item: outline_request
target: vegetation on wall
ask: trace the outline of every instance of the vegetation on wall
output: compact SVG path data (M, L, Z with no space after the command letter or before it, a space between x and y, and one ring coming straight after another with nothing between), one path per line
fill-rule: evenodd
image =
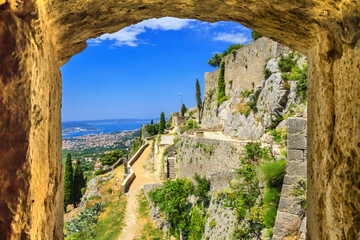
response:
M214 67L219 67L221 62L222 62L223 57L224 57L230 54L235 54L236 51L246 45L240 44L232 44L234 45L230 45L224 52L220 54L216 53L214 55L211 59L209 59L207 63L211 66Z
M262 35L261 35L257 32L255 31L253 31L251 32L252 38L254 41L262 37Z
M220 67L218 81L218 86L217 103L217 107L224 101L226 97L225 90L225 82L224 78L225 66L224 68L225 63L223 61L220 63Z
M290 52L287 56L281 55L280 60L278 63L278 66L281 72L285 73L290 72L292 68L296 65L297 58L295 58L295 54L292 52Z
M302 178L299 178L296 183L296 184L293 188L292 193L291 191L291 196L295 198L301 205L303 209L306 209L306 205L307 187L307 183L306 179Z
M286 81L296 81L298 82L297 89L297 95L299 98L300 96L303 101L307 99L307 64L303 64L302 67L298 67L297 61L300 59L301 55L299 52L290 52L286 58L284 55L282 55L278 64L279 68L282 72L282 78Z
M199 127L196 121L195 121L191 119L189 120L188 120L185 126L180 127L180 133L182 134L186 131L193 129L198 129Z
M238 177L238 181L232 181L228 190L218 193L218 197L224 199L226 206L234 209L237 217L238 223L234 234L234 238L239 239L263 239L264 229L268 229L267 233L272 234L272 229L275 223L276 214L280 195L281 186L285 172L285 168L286 160L276 159L269 155L269 150L260 147L260 144L255 142L245 146L245 157L241 158L241 166L237 171Z
M189 180L185 178L180 178L172 181L170 180L164 183L162 187L156 188L149 192L149 196L151 200L160 210L164 215L169 225L169 234L173 236L177 239L188 239L190 240L201 239L204 231L206 219L205 211L203 206L207 204L209 197L210 183L206 178L195 175L194 178L197 184L195 185ZM193 205L186 200L191 195L197 196L198 200Z

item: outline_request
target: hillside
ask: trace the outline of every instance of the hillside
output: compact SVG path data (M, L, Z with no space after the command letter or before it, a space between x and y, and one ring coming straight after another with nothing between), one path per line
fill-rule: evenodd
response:
M306 169L306 143L307 69L306 58L300 52L296 52L266 38L261 38L256 41L224 57L219 68L210 73L205 73L205 88L201 124L195 109L189 109L183 118L178 112L171 115L171 121L177 131L173 148L165 158L165 164L175 175L163 185L152 185L147 187L146 193L150 201L155 217L164 214L165 218L155 218L162 228L169 235L185 239L281 239L292 236L292 239L303 239L306 231L305 227ZM184 208L168 208L170 205ZM168 214L174 211L179 214L174 215Z

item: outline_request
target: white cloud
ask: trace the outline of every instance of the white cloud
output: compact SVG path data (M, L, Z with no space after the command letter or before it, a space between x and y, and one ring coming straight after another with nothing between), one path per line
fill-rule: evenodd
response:
M109 40L114 41L113 46L121 46L125 45L133 47L137 47L139 44L143 44L145 43L142 39L138 39L138 35L145 33L147 29L168 31L171 30L180 30L184 28L189 27L193 20L187 19L181 19L170 17L166 17L158 19L150 19L146 20L134 25L125 28L115 33L109 34L104 34L98 38L89 40L88 43L93 46L99 45L102 41Z
M212 40L217 41L222 41L232 43L237 43L244 44L248 42L250 40L242 33L230 33L220 32L216 34L217 35L213 37Z

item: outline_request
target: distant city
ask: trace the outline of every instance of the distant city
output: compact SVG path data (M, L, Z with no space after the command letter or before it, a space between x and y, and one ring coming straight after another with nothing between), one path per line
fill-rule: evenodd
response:
M104 147L104 148L115 147L118 145L122 144L126 146L130 146L131 142L130 140L124 140L124 137L132 135L136 130L132 130L128 131L119 132L104 134L105 133L95 134L91 134L80 136L68 138L63 138L62 144L62 148L66 150L83 150L91 148Z
M62 145L64 150L83 150L93 148L108 148L115 147L120 145L127 146L131 144L130 138L136 130L140 129L142 124L150 123L151 119L113 119L109 120L100 120L84 121L62 122L62 134L63 138Z

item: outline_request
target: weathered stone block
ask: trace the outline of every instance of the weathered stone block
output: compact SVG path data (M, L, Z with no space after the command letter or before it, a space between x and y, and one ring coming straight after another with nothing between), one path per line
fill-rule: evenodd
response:
M288 174L286 174L284 178L284 184L289 185L291 185L297 182L298 177L296 176L291 175L291 176Z
M291 207L293 203L293 199L292 198L288 198L282 197L280 200L278 208L278 211L285 212L287 212L290 207Z
M304 150L306 149L307 139L305 135L303 134L288 134L288 149L297 149Z
M296 118L292 117L288 119L288 133L292 133L305 132L306 128L306 119L302 118Z
M288 172L290 176L291 175L299 177L303 177L305 178L307 174L307 163L305 162L298 162L290 161L287 163L286 170Z
M296 160L304 160L304 151L302 150L292 149L288 149L287 156L287 160L291 161Z

